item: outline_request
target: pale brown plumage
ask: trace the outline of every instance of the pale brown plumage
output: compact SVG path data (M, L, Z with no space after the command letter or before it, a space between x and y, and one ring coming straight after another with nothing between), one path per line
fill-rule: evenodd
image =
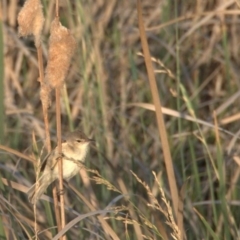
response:
M66 142L62 142L62 148L63 170L63 179L68 180L74 176L79 171L80 165L78 162L84 162L86 157L89 150L89 144L92 140L86 137L84 133L77 129L76 131L69 133L66 138ZM45 191L50 184L57 179L59 175L58 172L58 167L57 160L59 156L57 146L45 159L42 164L43 172L42 176L39 178L35 184L31 186L27 193L29 201L33 204L35 204Z

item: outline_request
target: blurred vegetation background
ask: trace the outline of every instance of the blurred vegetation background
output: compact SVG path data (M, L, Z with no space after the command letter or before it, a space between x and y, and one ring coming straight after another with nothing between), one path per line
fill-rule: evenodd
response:
M69 181L96 209L104 209L110 204L117 213L106 214L108 223L120 239L175 239L171 236L174 226L167 225L169 210L163 202L162 194L152 173L154 171L171 206L171 201L156 120L152 105L152 98L142 52L137 21L136 1L77 0L73 1L62 0L60 6L60 18L63 25L70 29L77 41L78 45L62 94L62 134L77 128L83 129L85 133L96 140L96 149L92 149L86 165L100 173L102 180L97 184L90 172L90 186L78 176ZM240 220L239 197L239 127L240 83L239 79L240 49L240 0L181 1L159 0L142 0L143 16L157 81L159 94L164 107L176 111L183 116L189 115L213 124L215 129L185 119L170 115L164 115L178 187L183 203L183 239L240 239L239 224ZM33 157L41 156L41 150L44 144L44 129L39 91L37 56L32 37L18 39L17 24L17 15L24 2L20 0L1 0L1 10L0 65L0 130L1 144ZM19 186L7 186L3 179L29 187L35 180L35 172L33 164L7 151L1 151L0 160L1 177L0 239L28 239L28 235L33 236L34 217L32 207L27 201L26 190ZM95 216L85 217L67 232L68 239L110 239ZM40 200L38 222L41 233L38 239L51 239L56 233L53 204ZM66 210L68 223L78 214L86 214L92 211L83 199L67 187L65 194L66 204L73 209ZM44 12L46 18L42 38L45 65L47 60L50 25L54 17L54 1L43 0ZM56 145L55 101L49 110L51 131L53 146ZM156 207L148 207L152 200L144 185L134 177L130 170L146 183L153 197L163 208L162 212ZM37 153L32 135L34 132L39 150ZM217 126L228 130L233 135L217 130ZM111 183L118 191L108 190ZM47 193L51 197L51 189Z

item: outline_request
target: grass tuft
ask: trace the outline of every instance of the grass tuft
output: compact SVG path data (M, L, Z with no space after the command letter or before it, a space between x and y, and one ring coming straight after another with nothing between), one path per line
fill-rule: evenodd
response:
M19 1L2 0L0 4L1 17L0 32L0 187L0 239L56 239L65 235L67 239L132 239L240 239L238 225L240 221L239 200L239 123L239 43L240 6L238 1L141 1L142 7L134 1L69 1L52 1L34 1L23 4ZM78 127L96 141L85 164L69 183L64 183L64 206L66 224L61 228L59 208L56 191L54 206L50 187L36 206L36 213L28 202L26 192L36 179L34 168L38 158L43 159L45 154L38 150L45 148L48 153L62 136ZM57 90L57 100L52 97L53 90L44 77L49 57L49 40L52 20L58 17L65 34L70 38L64 42L64 49L72 45L71 55L61 68L54 67L55 73L64 72L59 79L61 88ZM26 22L30 28L24 29L18 25L18 15L22 7L38 3L36 10L30 6L27 18L20 14L20 22ZM55 51L54 60L59 60L60 46ZM56 120L56 109L58 109L58 131ZM19 26L23 38L18 35Z

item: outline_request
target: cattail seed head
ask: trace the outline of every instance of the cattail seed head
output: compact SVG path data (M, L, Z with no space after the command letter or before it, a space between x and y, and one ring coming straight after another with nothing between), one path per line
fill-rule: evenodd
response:
M73 55L76 48L76 42L74 38L71 34L68 29L62 26L58 18L55 18L51 25L51 31L49 47L49 53L47 66L46 71L46 81L54 88L60 87L63 85L70 65L71 59Z
M52 89L51 88L48 84L44 82L45 83L41 84L40 96L42 104L44 111L47 111L51 104L51 93Z
M38 47L40 46L42 28L43 28L44 21L44 17L42 9L42 5L40 0L27 0L18 15L18 21L19 27L18 31L20 36L27 36L33 34L35 39L35 46Z

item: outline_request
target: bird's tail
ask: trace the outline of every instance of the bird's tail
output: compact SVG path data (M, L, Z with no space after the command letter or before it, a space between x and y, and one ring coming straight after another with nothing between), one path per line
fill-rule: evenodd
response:
M47 188L49 184L49 182L47 181L43 181L43 176L41 176L35 184L31 186L27 193L29 202L33 204L36 204L39 198L40 198Z

